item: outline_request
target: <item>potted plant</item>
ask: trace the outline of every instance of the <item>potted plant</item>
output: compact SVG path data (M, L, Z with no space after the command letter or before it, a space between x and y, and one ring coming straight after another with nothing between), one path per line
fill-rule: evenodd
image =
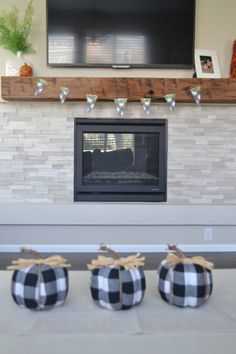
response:
M19 75L19 70L23 63L25 65L25 61L22 57L22 53L28 53L33 52L32 46L28 39L32 25L32 20L34 12L33 4L33 0L30 0L27 6L23 17L20 16L20 10L16 6L12 6L11 10L4 10L0 12L0 44L3 48L7 49L13 53L17 56L16 60L11 60L6 63L6 75Z

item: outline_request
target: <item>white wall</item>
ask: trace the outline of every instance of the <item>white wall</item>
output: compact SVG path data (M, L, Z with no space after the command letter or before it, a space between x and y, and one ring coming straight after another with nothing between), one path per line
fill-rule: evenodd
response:
M202 49L213 49L217 51L221 67L222 77L228 77L229 73L233 41L236 37L235 15L236 11L236 0L196 0L196 38L195 47ZM26 56L33 64L35 75L40 76L128 76L133 77L137 76L156 77L192 77L192 70L138 69L121 70L109 69L87 69L83 68L79 69L72 68L60 69L47 67L46 62L46 0L34 0L35 15L33 23L34 25L31 35L31 40L36 51L36 54ZM0 48L0 76L5 75L5 63L9 58L13 56L9 51ZM0 0L0 9L4 9L9 8L10 4L14 4L21 8L25 8L29 0L12 0L8 2L4 0Z

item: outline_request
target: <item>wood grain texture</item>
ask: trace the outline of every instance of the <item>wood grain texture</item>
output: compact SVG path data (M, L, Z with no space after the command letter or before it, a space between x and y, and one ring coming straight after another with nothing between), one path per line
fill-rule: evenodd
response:
M164 101L164 95L171 93L176 93L176 102L192 103L194 100L189 90L196 86L201 86L201 103L236 103L236 79L189 79L139 78L85 77L40 77L47 81L47 85L42 93L36 97L34 93L36 85L39 79L39 77L32 77L28 78L18 77L1 77L2 94L2 98L8 101L59 101L60 86L64 86L69 88L70 92L67 98L68 101L75 101L86 100L86 94L94 94L98 95L98 100L103 101L111 101L117 98L125 97L130 101L140 101L140 97L151 97L153 102L160 102Z

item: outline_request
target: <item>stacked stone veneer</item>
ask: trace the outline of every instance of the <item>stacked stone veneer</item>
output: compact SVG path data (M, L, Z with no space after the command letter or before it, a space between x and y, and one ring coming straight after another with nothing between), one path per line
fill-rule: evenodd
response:
M68 102L63 105L57 102L18 102L8 103L0 103L0 203L11 202L47 202L52 203L63 202L68 203L73 201L73 171L74 117L97 117L118 118L113 103L97 103L93 112L87 114L85 102L75 103ZM178 104L175 110L171 112L165 104L155 104L149 117L145 116L139 103L129 103L127 108L126 117L133 118L167 118L169 126L168 153L168 203L175 204L192 204L196 203L209 204L236 204L236 105L188 105Z

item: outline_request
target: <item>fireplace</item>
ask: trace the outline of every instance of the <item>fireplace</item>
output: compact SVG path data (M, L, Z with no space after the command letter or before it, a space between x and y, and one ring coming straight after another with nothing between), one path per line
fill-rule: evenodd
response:
M74 173L74 201L139 201L162 202L166 201L167 195L167 120L163 119L95 119L75 118L75 124Z

